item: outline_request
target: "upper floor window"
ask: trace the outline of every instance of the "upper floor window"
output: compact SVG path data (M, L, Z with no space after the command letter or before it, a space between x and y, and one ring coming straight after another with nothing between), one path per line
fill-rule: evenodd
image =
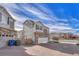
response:
M14 28L14 20L11 18L9 18L9 22L10 28Z
M2 13L0 13L0 23L2 19Z
M8 16L7 24L9 24L9 18Z
M36 29L39 29L39 27L36 23Z
M40 26L36 24L36 29L38 30L42 30L42 26Z
M42 30L42 26L40 26L40 30Z

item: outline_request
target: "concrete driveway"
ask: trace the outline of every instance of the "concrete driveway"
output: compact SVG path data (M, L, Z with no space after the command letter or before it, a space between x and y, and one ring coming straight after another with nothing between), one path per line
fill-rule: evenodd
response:
M0 48L0 56L30 56L30 55L26 53L24 48L22 47L24 46L16 46L12 47L8 47Z
M48 48L53 50L58 51L61 53L65 53L62 55L66 54L67 55L75 55L73 56L77 55L75 56L79 55L79 46L74 44L70 44L62 43L50 43L52 44L48 43L46 44L41 44L41 46ZM61 55L63 54L58 54Z
M40 56L73 56L71 55L76 56L78 56L79 54L79 46L73 44L59 43L46 43L48 44L43 44L37 45L27 48L26 46L25 49L28 49L26 51L28 54Z
M72 56L79 55L79 46L78 46L71 44L57 43L48 43L46 44L35 45L29 46L18 46L10 48L10 47L1 48L0 51L0 56L69 56L72 55L70 56L74 55Z
M29 47L23 47L25 48L27 53L32 55L35 56L69 56L70 54L65 53L58 51L57 51L53 49L48 48L48 47L37 45L31 47L27 48Z

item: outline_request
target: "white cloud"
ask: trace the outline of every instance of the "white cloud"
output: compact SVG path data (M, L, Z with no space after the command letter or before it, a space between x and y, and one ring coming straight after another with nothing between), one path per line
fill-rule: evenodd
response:
M47 14L49 14L50 17L54 17L55 17L55 16L51 10L47 8L43 5L42 6L39 4L35 4L38 8ZM53 16L51 16L51 15L52 15Z
M12 9L17 8L15 9L19 9L17 5L13 3L0 3L1 6L3 6L9 10Z
M79 29L74 29L75 31L79 31Z
M50 24L46 24L47 28L48 26L50 30L50 32L75 32L75 30L73 28L64 26L54 25Z
M21 6L21 7L30 12L36 16L41 19L48 20L55 20L53 16L53 18L49 17L51 16L46 14L45 13L39 10L42 8L39 9L35 7L31 6L30 7L26 6Z
M72 21L77 22L79 23L79 20L73 17L71 17Z

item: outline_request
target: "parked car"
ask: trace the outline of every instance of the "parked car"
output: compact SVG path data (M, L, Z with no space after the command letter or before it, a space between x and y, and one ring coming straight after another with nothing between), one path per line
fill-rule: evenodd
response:
M57 37L53 37L53 41L54 43L58 43L59 38Z

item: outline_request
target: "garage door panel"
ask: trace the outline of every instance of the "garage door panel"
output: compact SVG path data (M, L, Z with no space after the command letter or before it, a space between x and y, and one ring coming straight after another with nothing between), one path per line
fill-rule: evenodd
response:
M48 42L48 38L47 37L45 38L40 38L38 39L38 43L47 43Z

